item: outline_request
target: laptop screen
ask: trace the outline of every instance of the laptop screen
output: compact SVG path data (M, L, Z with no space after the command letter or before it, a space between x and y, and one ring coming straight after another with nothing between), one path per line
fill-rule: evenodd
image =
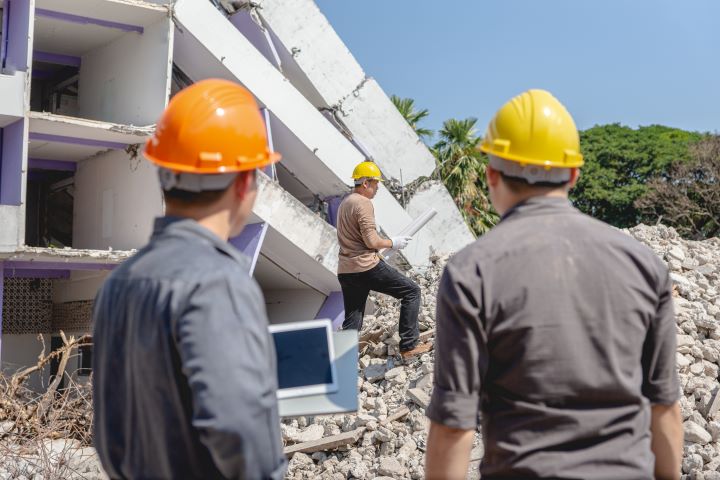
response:
M277 354L277 365L279 388L282 389L333 383L333 378L327 331L325 327L272 332Z

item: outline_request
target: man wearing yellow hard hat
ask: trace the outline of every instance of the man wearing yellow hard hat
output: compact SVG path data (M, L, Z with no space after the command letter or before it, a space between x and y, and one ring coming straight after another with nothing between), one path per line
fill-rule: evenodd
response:
M421 299L420 287L379 258L378 251L384 249L400 250L406 247L411 237L399 236L388 239L381 238L377 232L372 200L376 195L382 179L381 171L374 162L366 161L356 165L353 173L354 191L342 201L338 210L337 231L339 246L338 278L341 285L344 300L345 314L343 329L361 330L366 302L370 291L375 291L389 295L401 300L401 308L399 321L400 353L406 359L431 350L431 344L418 345L419 339L418 317Z
M276 393L277 377L274 344L270 336L262 291L250 276L248 260L228 242L228 238L239 234L249 217L257 195L256 170L279 160L280 156L268 149L264 123L253 96L244 87L226 80L208 79L193 84L172 97L143 153L159 168L159 178L166 203L166 216L157 219L149 244L111 273L98 294L94 306L93 362L94 442L104 468L110 478L201 479L216 478L283 479L287 463L282 450Z
M480 468L483 479L503 478L662 479L679 478L683 439L675 358L676 332L670 279L667 269L654 253L624 233L578 212L568 200L568 191L575 185L583 162L576 125L564 106L548 92L530 89L502 106L490 123L481 148L488 156L487 179L491 201L502 218L498 226L450 259L442 278L437 301L434 390L427 414L431 421L426 458L427 479L464 479L479 417L482 422L484 456Z

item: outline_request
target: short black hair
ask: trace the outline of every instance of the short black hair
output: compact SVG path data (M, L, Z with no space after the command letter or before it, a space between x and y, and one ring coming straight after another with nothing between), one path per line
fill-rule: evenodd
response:
M205 206L210 205L220 200L220 199L232 184L225 189L221 190L214 190L198 192L193 192L174 188L170 190L163 191L164 198L166 203L172 203L181 204L187 206L192 205Z
M184 206L189 206L193 205L200 206L208 206L220 200L227 190L232 187L237 179L242 177L246 174L251 173L254 177L256 174L256 169L240 172L236 178L226 188L219 190L209 190L198 192L192 192L175 188L163 191L164 198L166 203L177 204Z
M542 190L554 189L561 188L568 185L570 181L566 181L557 183L549 182L541 182L531 183L522 178L509 176L502 172L497 170L502 179L511 191L516 194L522 194L535 189Z

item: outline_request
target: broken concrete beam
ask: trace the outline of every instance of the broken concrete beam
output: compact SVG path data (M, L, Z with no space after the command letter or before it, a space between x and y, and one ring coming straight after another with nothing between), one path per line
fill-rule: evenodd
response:
M415 403L423 409L423 410L427 408L430 402L430 397L422 389L414 388L407 391L408 395L411 399Z
M424 332L421 332L419 336L419 343L423 343L427 341L435 335L435 329L431 329Z
M285 447L284 452L285 455L290 455L297 452L308 453L331 450L340 447L357 443L362 436L366 429L365 427L360 427L351 431L315 440L292 445ZM400 419L411 413L407 406L403 406L383 420L379 425L386 425Z
M384 420L380 422L380 425L386 425L392 422L400 419L408 415L411 412L407 406L404 406L399 409L391 414Z
M354 430L312 441L305 442L284 447L284 455L290 455L297 452L308 453L312 453L322 451L332 450L340 447L357 443L367 428L361 427Z
M709 404L708 409L706 413L706 418L711 421L715 415L720 409L720 389L716 389L713 395L713 398Z

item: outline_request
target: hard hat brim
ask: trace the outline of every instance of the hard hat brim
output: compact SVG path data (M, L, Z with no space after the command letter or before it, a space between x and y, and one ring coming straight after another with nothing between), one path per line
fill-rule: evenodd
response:
M362 178L366 178L370 180L376 180L381 183L382 183L386 182L381 177L377 177L363 176L357 177L353 176L352 178L353 180L357 180Z
M178 163L162 160L147 152L147 147L143 154L149 161L161 167L177 172L204 174L233 173L252 170L266 167L281 161L282 155L277 152L271 152L264 158L249 160L244 160L235 167L230 167L226 166L220 167L200 167L189 165L186 163Z
M551 168L578 168L584 166L584 160L582 155L578 153L574 155L577 160L565 162L559 162L547 160L542 160L515 155L505 152L499 152L487 146L483 143L477 148L482 152L489 155L493 155L503 159L526 165L533 165Z

